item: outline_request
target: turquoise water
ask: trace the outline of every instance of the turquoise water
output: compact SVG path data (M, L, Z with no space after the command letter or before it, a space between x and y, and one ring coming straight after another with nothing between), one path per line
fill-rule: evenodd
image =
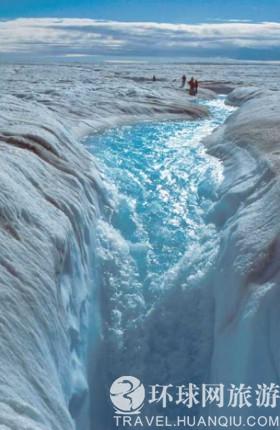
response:
M201 142L202 138L210 134L214 128L223 122L232 108L224 106L224 102L222 98L212 101L204 102L209 108L212 114L211 119L189 122L148 123L111 129L102 134L93 136L88 143L90 149L98 161L112 195L111 200L117 201L110 222L130 244L130 253L136 263L138 275L145 294L155 294L162 286L164 276L179 260L190 245L201 240L202 235L201 230L205 225L204 218L214 199L217 188L222 178L222 167L219 161L207 155L205 148Z
M213 320L211 296L211 273L219 246L219 235L214 226L206 223L206 216L217 196L217 190L223 178L223 168L218 160L208 155L201 140L222 123L233 109L224 105L223 97L216 100L203 102L211 110L211 117L205 120L180 122L145 123L115 128L91 137L86 143L96 158L107 188L108 203L96 227L97 239L96 243L97 269L99 276L100 302L100 318L102 322L102 340L100 350L94 349L91 368L92 398L92 415L97 427L114 428L109 412L112 406L108 401L108 395L112 382L123 374L137 377L145 384L173 384L185 382L205 383L212 350L211 327Z

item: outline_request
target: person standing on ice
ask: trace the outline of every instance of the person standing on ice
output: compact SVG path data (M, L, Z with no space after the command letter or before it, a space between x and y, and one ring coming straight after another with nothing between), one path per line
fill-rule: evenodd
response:
M185 74L184 74L181 79L182 80L182 84L181 88L183 88L185 86L186 80L187 79Z
M195 94L197 94L198 90L198 82L196 79L194 82Z
M195 92L195 84L194 77L191 77L190 81L188 82L189 86L189 95L193 95L197 94Z

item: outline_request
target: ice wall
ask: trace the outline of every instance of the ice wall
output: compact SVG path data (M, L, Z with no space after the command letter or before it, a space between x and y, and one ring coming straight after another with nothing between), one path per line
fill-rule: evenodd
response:
M88 154L46 108L27 101L20 101L14 97L5 96L0 99L0 139L1 187L0 200L1 210L0 311L1 318L0 329L0 422L5 428L18 429L72 429L74 425L68 409L75 415L76 404L86 391L87 387L85 376L89 286L94 290L93 278L94 262L94 223L99 210L98 197L102 195L99 177Z
M241 106L237 111L228 118L224 125L215 131L205 142L211 153L223 161L225 178L220 190L220 196L211 217L221 231L221 244L214 282L215 323L214 332L214 347L211 368L211 381L225 384L238 383L250 384L255 388L257 383L279 383L280 359L279 329L280 303L279 299L280 271L280 224L279 139L280 131L279 116L279 93L259 90L254 88L236 89L228 98L228 102ZM253 408L241 413L254 415ZM269 413L262 410L263 415ZM233 413L227 409L226 413Z

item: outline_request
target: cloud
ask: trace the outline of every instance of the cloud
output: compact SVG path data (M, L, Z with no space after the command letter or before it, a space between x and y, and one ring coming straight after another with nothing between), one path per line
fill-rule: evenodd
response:
M185 55L206 56L217 55L238 57L244 50L254 50L257 56L266 51L280 59L279 49L280 39L280 23L272 22L256 23L232 20L227 22L203 23L194 25L150 22L123 22L73 18L57 19L53 18L27 19L20 18L15 20L0 21L0 53L13 56L26 56L34 58L49 57L58 57L93 56L97 55L108 56L116 55L121 56L180 56Z
M237 23L251 23L254 21L247 19L227 19L229 20L218 18L216 18L213 20L212 21L222 22Z

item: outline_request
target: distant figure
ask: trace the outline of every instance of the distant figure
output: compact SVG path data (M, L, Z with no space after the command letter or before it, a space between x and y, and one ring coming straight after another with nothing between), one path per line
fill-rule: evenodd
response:
M190 95L194 95L196 94L195 89L195 82L194 77L191 77L190 81L188 82L189 86L189 93Z
M152 79L154 83L155 81L156 83L156 76L154 74Z
M185 86L186 80L187 79L185 74L184 74L181 79L182 80L182 84L181 88L183 88Z
M195 88L195 92L197 95L198 89L198 82L196 79L194 83Z

